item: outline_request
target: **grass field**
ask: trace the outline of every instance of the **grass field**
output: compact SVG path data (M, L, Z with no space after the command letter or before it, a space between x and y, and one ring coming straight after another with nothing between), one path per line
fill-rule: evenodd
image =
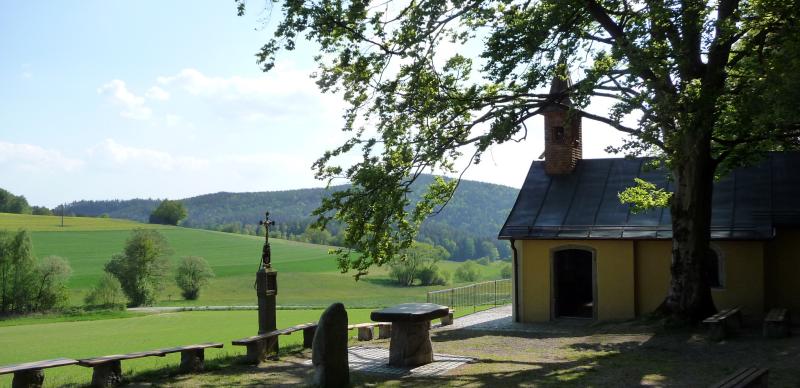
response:
M69 284L72 304L81 305L84 296L102 274L103 266L113 254L121 252L131 229L138 227L157 228L167 239L174 252L171 257L173 262L184 256L201 256L207 260L217 275L202 292L197 301L185 301L180 298L180 292L173 283L162 293L159 305L255 305L254 274L259 265L263 238L259 237L166 226L142 224L122 220L73 217L66 218L64 230L60 228L60 217L0 214L0 228L13 230L24 228L31 231L35 255L40 258L50 255L62 256L68 260L73 270ZM400 287L390 280L385 268L377 268L359 282L354 281L352 275L339 273L334 257L328 254L329 247L271 238L273 265L278 272L278 304L285 306L325 306L337 300L354 307L373 307L411 301L424 301L427 291L445 287ZM482 267L483 280L499 279L500 263ZM460 263L443 261L440 266L452 274Z
M224 343L224 349L210 349L206 351L206 360L247 353L245 347L231 346L231 340L257 334L257 311L217 311L211 312L187 312L158 314L118 319L32 324L0 327L0 365L62 357L83 358L148 350L212 341ZM48 386L57 386L70 383L88 383L91 378L91 369L78 366L70 366L46 370L46 382ZM122 362L123 373L139 372L179 365L180 354L173 354L165 357L150 357ZM322 310L279 310L277 314L277 327L282 328L301 323L318 320ZM369 322L369 310L347 309L349 323ZM302 343L302 331L280 338L281 347ZM11 386L11 375L1 375L0 387Z

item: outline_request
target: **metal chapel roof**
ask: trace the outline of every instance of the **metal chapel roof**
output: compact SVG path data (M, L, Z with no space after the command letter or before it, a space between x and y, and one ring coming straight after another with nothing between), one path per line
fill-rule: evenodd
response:
M581 159L572 174L550 176L545 174L544 162L534 160L513 208L499 234L499 239L670 239L672 235L669 209L656 209L634 215L628 206L620 203L617 194L635 183L632 178L639 177L671 191L673 183L668 181L666 171L647 169L648 158L610 158L606 159ZM775 226L800 226L800 153L796 152L769 153L759 164L736 170L714 184L711 237L716 240L747 240L772 238Z

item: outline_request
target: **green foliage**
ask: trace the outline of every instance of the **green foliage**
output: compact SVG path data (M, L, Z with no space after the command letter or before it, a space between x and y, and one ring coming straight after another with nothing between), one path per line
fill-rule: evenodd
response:
M639 213L656 208L663 208L668 206L672 193L666 191L662 188L658 188L653 184L642 179L638 178L634 178L635 186L626 188L623 192L618 193L618 197L621 203L630 205L632 213Z
M501 268L500 274L503 279L510 279L512 276L513 272L511 264L504 264Z
M471 260L467 260L458 267L457 268L454 275L456 280L460 282L474 282L479 280L481 276L481 269L475 261Z
M47 256L38 264L33 254L31 238L27 231L21 230L15 234L0 230L0 313L26 313L56 309L64 306L67 301L67 282L71 273L71 268L65 259L55 256Z
M110 309L123 309L126 303L126 299L120 283L115 277L108 273L104 273L100 278L96 285L89 291L84 300L88 306Z
M34 206L31 208L33 216L34 215L40 215L51 216L54 214L53 213L49 208L45 207L38 206Z
M38 263L36 270L36 276L34 288L34 296L35 306L32 310L39 311L43 311L61 308L66 306L68 301L68 292L67 283L72 273L72 270L67 260L58 256L47 256Z
M186 218L188 214L185 207L181 201L164 200L159 205L150 215L149 220L150 223L171 225L177 225L182 219Z
M412 286L416 280L420 280L421 285L433 285L446 284L447 280L439 271L437 263L449 255L443 247L435 247L429 244L421 243L414 243L411 247L406 249L390 263L390 276L397 280L398 283L404 286Z
M27 214L31 214L31 209L27 201L24 196L16 196L6 190L0 188L0 212L4 213Z
M203 258L198 256L188 256L182 258L176 272L176 282L178 286L182 291L183 297L188 300L196 300L199 296L200 290L208 283L209 279L215 276L207 261Z
M158 294L165 285L165 280L168 275L169 262L167 258L171 251L165 238L156 230L137 229L132 232L130 237L126 242L123 253L114 255L110 261L104 266L106 272L116 277L132 306L149 305L155 303Z

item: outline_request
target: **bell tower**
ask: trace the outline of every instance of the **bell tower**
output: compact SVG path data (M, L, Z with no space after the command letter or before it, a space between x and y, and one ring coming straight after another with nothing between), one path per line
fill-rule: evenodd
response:
M545 161L545 172L550 175L570 174L582 157L582 132L580 115L569 116L569 110L572 105L569 95L565 94L571 86L571 82L568 76L556 75L551 84L550 95L563 95L555 99L555 104L551 104L542 110L544 117L545 149L544 153Z

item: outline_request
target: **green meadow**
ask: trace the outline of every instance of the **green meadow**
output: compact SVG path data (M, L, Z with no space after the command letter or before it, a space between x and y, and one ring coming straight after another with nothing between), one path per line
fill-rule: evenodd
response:
M257 311L197 311L146 315L115 319L19 325L0 327L0 365L64 357L76 359L157 349L206 342L223 342L224 349L206 349L206 359L211 360L224 357L246 354L246 347L230 345L232 340L257 334ZM88 384L91 379L91 368L68 366L45 370L45 386L58 386L68 384ZM149 357L122 362L123 373L129 376L133 373L178 366L180 362L180 353L162 357ZM283 327L318 320L322 310L278 310L277 315L277 327ZM369 322L369 309L348 309L348 321L352 323ZM282 348L302 345L302 332L297 332L279 339ZM1 375L0 387L11 386L12 375Z
M66 217L64 229L60 227L60 217L0 214L0 229L16 230L23 228L31 232L35 255L40 258L50 255L57 255L67 259L74 270L69 283L72 305L81 305L86 294L102 274L104 265L113 254L121 252L131 230L138 227L155 228L166 237L173 251L171 258L174 264L182 256L202 256L209 262L216 276L201 292L199 300L186 302L180 298L180 292L174 284L170 284L161 295L159 305L170 306L203 305L255 305L254 276L259 264L263 238L259 237L186 228L144 224L114 219ZM349 307L374 307L412 301L424 301L427 291L447 287L399 287L390 279L386 268L376 268L356 283L350 273L342 274L336 266L335 258L327 253L330 247L271 238L273 268L278 271L278 304L282 306L310 306L323 307L338 300ZM501 266L497 264L481 266L483 280L498 279ZM446 261L439 265L453 274L459 263Z

